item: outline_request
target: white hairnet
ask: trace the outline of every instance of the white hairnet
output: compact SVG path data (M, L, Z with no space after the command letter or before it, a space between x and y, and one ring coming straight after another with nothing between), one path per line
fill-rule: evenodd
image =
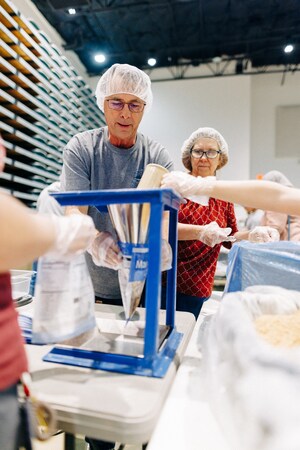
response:
M104 111L104 102L105 98L115 94L131 94L137 97L146 103L145 111L151 108L153 97L151 87L151 81L148 75L137 67L126 64L114 64L102 75L97 85L95 93L98 105L101 111Z
M276 182L280 184L288 187L292 187L293 185L286 176L279 171L275 170L272 170L263 175L263 180L271 181Z
M220 152L221 150L219 166L216 168L218 169L222 168L228 161L228 147L227 143L222 135L218 131L213 128L207 127L202 127L193 132L189 138L184 142L181 150L182 154L182 161L185 167L191 172L191 153L190 155L191 150L197 141L201 138L209 138L214 139L218 144Z

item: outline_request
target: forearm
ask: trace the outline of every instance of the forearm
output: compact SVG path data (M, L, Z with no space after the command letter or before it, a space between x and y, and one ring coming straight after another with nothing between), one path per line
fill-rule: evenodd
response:
M234 238L238 241L244 240L248 240L249 238L249 230L242 230L244 231L239 231L234 234Z
M27 208L17 200L5 194L0 194L0 253L0 271L2 272L27 263L32 261L51 248L55 239L55 228L50 219L42 215L37 214Z
M198 240L199 238L199 233L203 227L199 225L195 225L180 223L178 223L178 240Z
M274 182L254 180L246 181L220 181L216 180L212 177L194 177L185 173L175 171L163 176L162 187L171 188L180 193L183 197L187 197L197 195L203 195L220 199L225 201L259 209L270 210L293 215L300 216L300 189L287 187Z
M289 214L300 215L300 190L292 188L285 187L279 184L266 181L251 180L249 181L215 181L211 183L209 195L216 198L227 201L260 209L267 209L279 212L283 212Z

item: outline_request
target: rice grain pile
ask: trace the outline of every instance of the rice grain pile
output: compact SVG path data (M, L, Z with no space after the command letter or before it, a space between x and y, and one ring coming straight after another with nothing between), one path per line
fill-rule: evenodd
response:
M298 310L292 314L275 314L273 315L269 314L261 315L254 321L256 330L267 342L275 346L284 347L293 347L300 346L300 310Z

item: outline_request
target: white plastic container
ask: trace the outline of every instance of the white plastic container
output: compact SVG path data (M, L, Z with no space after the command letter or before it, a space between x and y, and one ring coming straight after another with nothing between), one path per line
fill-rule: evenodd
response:
M11 270L10 273L11 276L12 294L13 299L16 300L23 297L27 295L29 295L31 278L34 273L34 271L24 270Z

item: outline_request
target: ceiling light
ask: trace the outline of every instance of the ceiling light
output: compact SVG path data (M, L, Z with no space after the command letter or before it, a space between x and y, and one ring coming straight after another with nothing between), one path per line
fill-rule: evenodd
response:
M68 12L70 15L75 15L76 13L76 9L74 8L70 8L69 7Z
M290 44L286 45L284 48L284 52L286 53L290 53L294 50L294 46Z
M154 58L149 58L147 62L149 66L153 67L154 66L156 65L157 60Z
M102 54L98 53L100 54L95 54L94 58L97 63L101 63L105 62L106 58L104 54Z

